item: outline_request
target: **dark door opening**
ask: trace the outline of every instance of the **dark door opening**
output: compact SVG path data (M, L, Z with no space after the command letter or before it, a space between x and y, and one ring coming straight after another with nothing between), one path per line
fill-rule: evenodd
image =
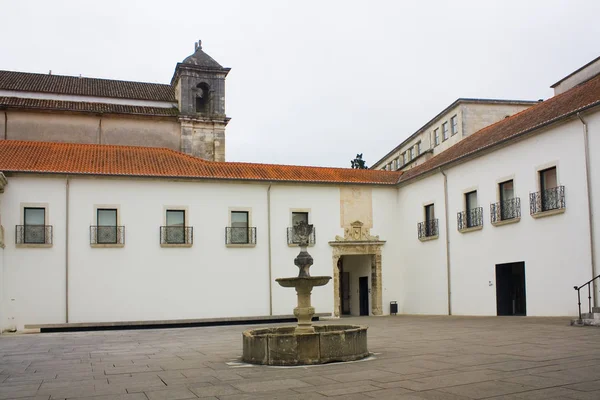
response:
M341 278L341 297L342 315L347 315L351 314L350 305L350 272L342 272L340 276Z
M498 316L516 315L526 316L526 296L525 273L525 262L514 262L516 263L496 264L496 281L497 313Z
M369 296L368 281L368 277L366 276L364 277L359 277L359 292L360 314L362 316L364 315L369 316Z

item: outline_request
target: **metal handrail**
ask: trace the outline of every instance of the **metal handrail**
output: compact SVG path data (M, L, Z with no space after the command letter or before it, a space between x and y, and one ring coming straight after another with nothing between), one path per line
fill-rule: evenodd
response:
M578 287L579 286L574 286L574 289L577 290L578 296L578 302L579 320L582 320L581 305L580 290L585 286L587 285L588 289L588 313L592 313L591 298L591 289L590 284L595 280L600 278L600 274L582 285Z

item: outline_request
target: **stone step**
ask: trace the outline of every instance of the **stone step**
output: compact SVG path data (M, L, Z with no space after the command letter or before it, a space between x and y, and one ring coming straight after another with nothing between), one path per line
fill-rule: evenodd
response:
M600 313L594 312L590 313L582 313L582 319L600 319Z
M600 313L600 307L592 307L592 313Z
M596 326L600 327L600 319L594 319L582 318L581 320L577 319L575 319L571 320L571 326ZM582 316L583 318L583 313Z

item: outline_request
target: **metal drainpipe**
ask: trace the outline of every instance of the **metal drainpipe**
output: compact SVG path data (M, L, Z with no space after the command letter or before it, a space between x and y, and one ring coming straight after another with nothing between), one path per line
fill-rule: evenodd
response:
M8 127L7 125L8 119L7 112L5 109L4 114L4 140L7 140L7 131Z
M98 135L98 144L102 144L102 114L99 114L99 118Z
M66 181L66 203L65 201L66 207L66 215L65 220L66 224L65 229L65 297L66 305L65 309L66 319L66 323L69 323L69 254L68 250L69 246L69 190L70 186L69 177L67 174Z
M444 176L444 190L445 222L446 250L447 276L448 307L448 315L452 315L451 294L451 270L450 251L449 228L448 219L449 221L448 212L448 194L447 177L444 171L440 167L439 169L440 173Z
M578 111L577 116L583 125L584 143L584 154L585 164L588 207L588 220L590 241L592 278L596 277L598 275L596 267L595 256L595 250L594 246L595 242L593 219L593 206L591 186L589 147L589 141L588 126ZM598 307L598 285L596 279L593 283L594 291L594 306Z
M271 233L271 184L269 184L267 192L267 204L268 210L267 208L268 224L268 251L269 285L269 315L273 315L273 306L272 283L272 256Z

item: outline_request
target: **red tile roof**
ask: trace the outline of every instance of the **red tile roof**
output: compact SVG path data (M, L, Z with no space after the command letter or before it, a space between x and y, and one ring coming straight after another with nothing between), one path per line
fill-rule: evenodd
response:
M483 150L488 149L502 142L573 115L579 111L595 106L600 105L600 75L599 75L565 92L500 121L481 130L462 140L443 152L420 165L406 171L400 178L400 182L404 182L422 174L426 173Z
M172 102L176 101L173 86L166 84L162 84L114 80L82 77L40 74L0 70L0 89L8 90L64 94L88 96L120 98Z
M396 184L401 173L388 171L278 165L231 162L211 162L171 150L163 148L84 144L0 140L0 172L24 172L130 176L195 178L240 180L329 183L344 183L390 185Z
M169 108L140 106L100 103L81 102L54 100L23 98L13 97L0 97L0 109L6 108L62 111L85 112L119 114L143 115L148 116L177 116L179 113L178 109L173 107Z

